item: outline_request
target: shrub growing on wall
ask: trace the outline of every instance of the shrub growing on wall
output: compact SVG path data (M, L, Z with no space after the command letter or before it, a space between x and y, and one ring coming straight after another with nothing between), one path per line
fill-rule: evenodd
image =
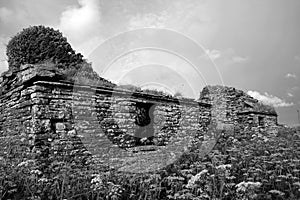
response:
M15 36L11 38L7 46L7 54L9 66L10 69L15 70L19 69L21 64L35 64L40 63L46 60L50 60L55 63L64 64L68 66L75 66L78 64L83 62L83 56L80 54L75 52L67 41L67 39L63 36L61 32L52 28L40 25L38 26L33 26L26 28Z

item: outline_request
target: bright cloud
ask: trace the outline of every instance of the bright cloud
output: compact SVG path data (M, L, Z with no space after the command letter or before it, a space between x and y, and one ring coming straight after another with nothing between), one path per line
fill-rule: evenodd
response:
M296 79L297 77L295 74L290 73L286 74L285 78L286 77L287 78L292 78Z
M100 6L99 1L95 0L78 0L80 7L74 6L68 7L61 15L59 29L64 33L75 48L85 54L91 49L91 44L98 44L94 41L98 41L101 29L101 17Z
M0 37L0 44L4 44L2 45L0 45L0 73L8 69L8 64L6 54L6 48L5 44L7 44L9 39L10 38L4 37Z
M216 49L211 50L207 49L206 51L205 49L206 54L213 60L215 60L219 58L220 58L221 54L222 53L218 50L214 50Z
M293 103L287 102L284 100L278 97L272 95L265 92L264 94L260 94L259 92L255 91L248 91L247 94L260 101L265 104L270 105L276 107L286 107L294 105Z

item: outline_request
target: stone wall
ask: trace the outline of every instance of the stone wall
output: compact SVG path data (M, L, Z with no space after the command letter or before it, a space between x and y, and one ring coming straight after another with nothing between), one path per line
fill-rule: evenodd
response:
M22 80L21 74L14 74L9 71L2 74L0 78L0 147L0 157L29 157L30 155L33 135L32 132L34 128L32 121L33 117L33 112L32 108L35 102L32 100L31 96L34 90L33 86L27 82Z
M239 117L238 122L239 127L241 130L259 132L257 133L266 131L269 133L277 133L278 129L278 127L277 116L273 115L264 114L260 113L256 113L250 112L252 113L239 113L238 116Z
M12 155L16 157L33 157L40 162L41 169L45 172L48 166L61 161L74 163L79 167L91 163L101 169L108 166L122 171L133 172L145 172L159 169L175 161L185 152L194 147L200 147L200 152L210 150L200 145L205 134L208 146L214 145L218 130L232 130L261 132L266 131L277 131L277 114L273 108L263 105L242 91L231 87L217 86L207 86L203 90L198 101L190 99L178 99L163 95L151 94L124 89L106 83L94 85L68 81L51 65L43 65L23 65L19 71L14 73L6 72L0 77L0 133L1 157Z
M277 114L274 108L270 106L264 105L244 92L236 89L232 87L220 86L208 86L203 89L200 96L200 99L209 103L212 105L211 111L212 115L212 121L220 124L224 124L230 127L238 129L244 131L253 131L257 132L270 131L277 131Z
M94 164L100 167L107 165L125 171L148 171L158 169L171 163L196 142L200 142L200 136L204 134L210 122L210 104L188 99L180 100L164 96L136 93L128 90L106 87L101 85L93 86L78 84L64 81L57 72L50 67L42 65L25 65L15 74L2 76L1 113L1 137L17 135L26 135L26 148L34 153L35 158L40 161L41 167L45 170L50 163L61 160L81 164L92 160Z

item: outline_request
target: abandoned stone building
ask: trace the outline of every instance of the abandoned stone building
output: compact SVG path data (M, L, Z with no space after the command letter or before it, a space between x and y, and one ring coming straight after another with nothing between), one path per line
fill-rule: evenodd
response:
M230 124L236 127L242 128L242 130L247 130L259 132L260 131L276 131L277 125L278 125L277 118L277 114L275 110L272 106L265 105L250 96L244 92L236 89L232 87L220 86L206 86L201 93L200 98L209 102L212 106L213 116L216 116L216 120L222 122L226 124Z
M99 165L105 162L121 170L133 171L140 170L144 171L158 169L173 162L180 155L195 143L202 142L203 135L207 134L209 127L218 128L220 124L233 128L238 127L247 130L262 132L268 130L276 131L277 121L277 114L273 108L260 103L242 91L231 87L219 86L208 86L203 89L198 100L188 99L182 99L161 95L149 94L122 89L104 81L96 85L91 85L67 81L51 66L44 64L37 65L24 65L17 71L6 71L0 78L0 118L1 154L6 154L14 141L21 141L17 144L22 144L23 152L34 152L35 157L42 160L54 156L57 160L67 148L69 155L77 158L91 153Z

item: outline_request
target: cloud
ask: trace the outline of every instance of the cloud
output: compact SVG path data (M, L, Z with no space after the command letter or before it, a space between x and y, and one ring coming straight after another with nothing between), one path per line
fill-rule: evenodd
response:
M287 94L289 97L293 97L294 95L292 93L288 92Z
M8 62L5 60L0 60L0 74L7 70L8 70Z
M285 78L286 77L287 78L292 78L296 79L297 77L295 74L290 73L286 74Z
M59 28L66 36L71 44L75 47L75 49L85 54L90 50L92 45L98 45L95 41L99 41L99 37L101 29L101 20L100 1L96 0L78 0L79 6L70 6L61 14Z
M211 50L207 49L205 50L207 55L213 60L218 60L219 63L217 64L224 65L229 65L243 63L247 62L249 59L249 57L244 57L240 56L236 53L234 49L230 48L223 50L217 50L215 49Z
M214 50L210 50L209 49L205 50L206 54L213 60L215 60L221 57L221 51L213 49Z
M260 94L259 92L255 91L248 91L247 94L256 99L262 102L262 103L276 107L287 107L295 105L293 104L295 103L288 102L278 97L272 95L265 92L264 94Z
M6 48L5 44L7 44L9 39L8 37L0 37L0 74L8 69L8 64L6 54Z
M68 42L72 45L75 50L81 52L85 57L94 46L99 44L100 20L101 19L100 4L100 0L88 0L68 1L52 0L54 1L41 1L38 3L34 0L27 0L20 2L16 0L10 0L0 5L0 37L8 37L10 38L18 32L29 26L40 25L40 24L58 29L68 38ZM3 71L7 69L7 64L4 60L2 53L4 56L6 47L1 42L0 47L0 71Z
M294 56L294 58L296 61L300 61L300 56Z

